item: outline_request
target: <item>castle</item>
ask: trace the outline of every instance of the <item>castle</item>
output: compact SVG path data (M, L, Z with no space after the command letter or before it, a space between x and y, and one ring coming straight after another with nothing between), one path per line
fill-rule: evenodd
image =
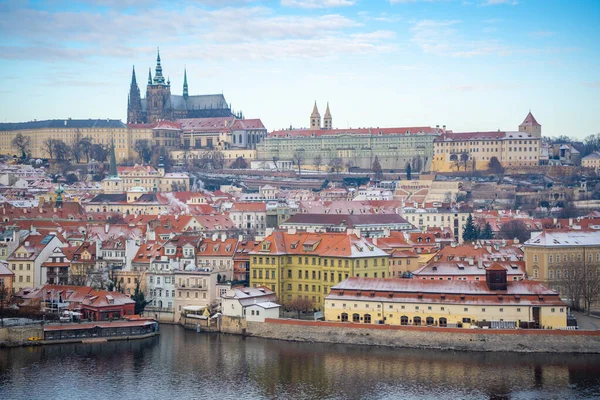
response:
M128 99L127 120L129 124L152 123L158 120L172 120L190 118L229 117L234 115L222 94L202 95L189 96L188 91L187 72L184 68L183 95L175 95L171 93L170 79L163 77L160 55L158 51L154 78L149 68L148 80L145 99L141 97L140 90L136 81L135 66L133 70Z

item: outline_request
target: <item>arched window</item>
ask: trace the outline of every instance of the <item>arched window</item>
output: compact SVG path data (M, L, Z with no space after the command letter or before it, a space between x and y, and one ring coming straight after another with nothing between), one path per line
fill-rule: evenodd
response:
M413 325L421 325L421 317L417 316L413 318Z
M346 313L342 313L341 316L341 322L348 322L348 314Z
M408 325L408 322L409 320L407 316L401 316L400 322L401 320L401 325Z
M361 322L360 321L360 315L356 313L354 314L353 314L352 318L352 322L357 323Z
M434 324L434 318L432 317L427 317L426 320L426 324L429 326Z
M364 317L364 323L366 324L370 324L371 322L371 315L369 314L365 314Z
M443 317L441 318L439 318L439 326L442 327L447 327L447 319Z

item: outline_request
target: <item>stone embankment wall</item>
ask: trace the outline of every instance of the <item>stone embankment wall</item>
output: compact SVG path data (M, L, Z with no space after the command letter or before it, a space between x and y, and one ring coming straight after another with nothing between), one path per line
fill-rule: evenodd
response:
M247 331L247 322L245 318L229 316L222 315L221 318L221 324L220 328L222 333L243 334Z
M0 328L0 346L19 346L29 344L35 344L35 341L30 341L27 339L34 337L44 339L43 327L39 325L27 325L29 326L24 326Z
M574 353L600 353L600 331L555 331L533 330L494 330L424 327L355 324L351 323L319 322L279 319L267 319L264 323L247 322L246 335L264 338L292 341L338 343L395 347L424 348L463 351L533 352Z

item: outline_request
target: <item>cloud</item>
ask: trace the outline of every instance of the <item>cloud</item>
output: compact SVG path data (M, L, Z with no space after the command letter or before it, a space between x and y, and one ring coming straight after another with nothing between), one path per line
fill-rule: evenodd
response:
M411 30L413 34L411 42L420 47L423 52L441 56L462 57L469 57L492 54L499 55L505 55L512 52L512 50L499 41L491 39L473 39L467 38L460 32L459 27L462 21L456 20L422 20L413 24Z
M479 4L483 6L504 5L512 5L514 6L518 4L518 1L514 0L486 0L482 2Z
M582 86L589 88L595 89L599 89L600 87L600 81L587 81L589 82L584 82L583 81Z
M327 8L341 7L352 6L356 4L356 0L281 0L281 5L291 7L310 9Z
M443 87L447 91L470 92L486 92L504 90L512 90L517 88L517 86L513 84L465 84L461 85L453 85Z
M555 32L549 31L534 31L536 32L531 32L530 31L529 36L536 38L541 38L550 37L555 35Z
M182 8L165 9L157 8L140 9L132 13L124 13L111 10L97 11L79 11L63 10L53 11L25 8L6 10L0 4L0 12L5 11L4 18L0 19L0 29L6 40L0 43L0 59L21 60L61 61L74 60L79 61L109 57L130 59L155 52L156 46L160 46L171 55L171 59L185 59L189 62L199 59L224 59L228 57L247 60L291 58L322 58L324 53L333 58L343 54L360 54L386 52L393 50L394 33L389 31L369 29L356 20L337 14L328 14L315 17L283 14L276 14L273 9L259 6L206 9L193 4ZM135 0L124 0L132 5ZM109 3L113 0L102 0Z

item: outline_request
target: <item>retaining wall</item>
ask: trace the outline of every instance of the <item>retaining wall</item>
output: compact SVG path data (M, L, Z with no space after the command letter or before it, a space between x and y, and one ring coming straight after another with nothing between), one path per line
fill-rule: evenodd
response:
M10 327L4 328L0 328L0 346L17 346L29 344L35 344L38 342L27 340L32 337L44 338L43 327L40 325L30 325L26 326Z
M265 338L292 341L338 343L395 347L424 348L464 351L534 352L573 353L600 353L600 331L558 331L536 330L494 330L424 327L355 324L351 323L319 322L279 319L266 319L264 323L247 322L246 335Z

